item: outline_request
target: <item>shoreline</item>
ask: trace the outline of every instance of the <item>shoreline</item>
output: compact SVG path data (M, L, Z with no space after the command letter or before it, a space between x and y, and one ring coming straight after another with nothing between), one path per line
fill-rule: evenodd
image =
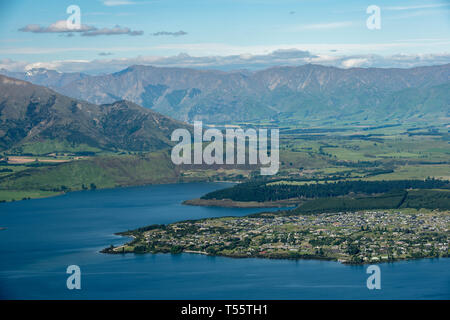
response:
M215 199L204 199L199 198L195 199L186 200L182 202L183 205L198 206L224 207L227 208L282 208L298 206L302 202L297 199L290 199L271 202L260 202L252 201L246 202L238 201L234 201L230 199L223 199L219 200Z
M150 251L137 253L131 252L115 251L114 249L121 248L128 244L125 244L118 247L110 248L106 248L100 251L101 253L114 255L123 254L150 254L154 255L159 254L169 254L173 255L188 254L200 255L212 257L218 257L236 259L256 259L279 260L289 260L293 261L304 260L324 261L335 262L345 265L352 266L391 263L413 261L427 259L446 259L450 258L445 256L439 257L434 257L426 256L414 258L398 258L391 260L370 261L356 262L338 259L330 257L325 257L313 255L306 255L297 257L283 256L276 256L254 255L249 256L245 255L234 255L212 254L203 251L183 250L182 252L174 254L169 252L161 251L154 252Z
M338 215L319 217L298 218L302 226L308 227L304 219L310 219L312 224L308 232L311 236L293 244L281 241L281 236L272 241L273 245L266 245L268 241L263 241L259 238L262 232L267 232L271 234L274 230L265 228L261 231L260 225L267 221L253 220L250 216L236 217L229 217L224 220L213 218L183 221L166 225L152 225L138 229L125 232L117 235L132 237L133 240L117 247L104 248L101 252L111 254L123 254L127 253L146 254L169 253L173 254L190 253L229 258L253 258L287 260L319 260L334 261L350 265L361 265L413 260L428 258L449 258L449 253L440 247L436 250L423 250L419 252L410 246L403 248L401 254L390 255L381 249L367 254L367 247L375 243L383 243L385 235L379 239L375 237L373 241L361 243L357 253L349 252L350 245L337 247L326 244L311 243L322 234L327 226L323 225L315 228L316 224L324 219L331 219L330 223L338 229L332 232L337 236L351 231L358 236L371 237L375 233L396 232L395 225L388 230L377 229L377 226L346 229L337 228L335 221L357 218L371 219L375 216L380 219L399 219L400 215L390 212L368 212L360 213L349 213L350 216ZM424 219L423 224L432 222L436 224L436 232L440 232L441 224L446 222L445 217L436 212L436 217L425 216L422 212L419 217ZM279 217L278 221L267 222L278 230L283 227L285 222L288 226L297 223L294 217ZM413 240L419 244L422 240L422 234L426 237L426 231L420 233ZM406 212L401 222L408 217L414 220L415 216L411 217ZM408 238L400 238L402 242L409 242ZM410 231L405 233L408 237L412 237ZM198 238L198 234L203 234L202 239ZM294 230L288 229L290 235ZM249 244L256 239L253 246ZM213 242L209 237L215 237ZM443 214L450 214L446 210ZM310 245L305 245L305 240ZM436 242L435 247L440 244Z
M20 199L8 200L0 200L0 204L5 203L10 203L29 200L42 199L56 197L67 194L78 192L98 191L107 190L112 190L124 188L128 188L143 187L159 185L181 184L198 183L214 183L233 184L237 184L237 182L231 181L210 181L206 180L190 181L179 181L181 180L173 181L169 181L153 183L130 185L123 185L112 187L98 187L94 190L90 189L85 190L81 189L75 189L67 192L55 191L55 194L44 195L40 196L32 196ZM14 190L0 190L0 191L15 192L31 192L29 193L37 192L43 190L18 190L12 189ZM43 191L48 191L47 189Z

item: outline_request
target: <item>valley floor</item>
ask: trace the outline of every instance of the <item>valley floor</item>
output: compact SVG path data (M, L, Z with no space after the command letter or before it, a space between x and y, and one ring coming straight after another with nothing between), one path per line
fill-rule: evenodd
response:
M432 125L424 122L397 124L375 124L349 123L336 121L332 124L275 124L280 130L280 169L277 175L273 177L279 183L309 184L336 181L362 180L369 181L432 178L450 180L450 159L448 126L440 124ZM170 158L170 149L146 153L123 150L109 151L89 148L83 145L69 145L54 141L46 141L32 144L0 152L0 202L53 196L72 191L167 183L206 181L244 181L258 177L259 169L246 166L202 166L182 167L173 165ZM196 200L185 204L261 207L262 204L220 203L206 203ZM244 127L265 128L275 126L272 122L257 121L259 122L240 124ZM283 206L284 203L266 203L262 207Z

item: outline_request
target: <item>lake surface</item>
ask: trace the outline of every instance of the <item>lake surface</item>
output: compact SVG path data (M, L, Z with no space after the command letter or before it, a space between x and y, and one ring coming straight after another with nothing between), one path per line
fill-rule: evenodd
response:
M365 299L450 299L450 259L426 259L385 264L381 264L381 290L368 290L366 286L366 266L348 266L336 262L305 260L294 261L255 259L237 259L186 254L107 255L98 252L106 246L121 244L128 239L112 235L113 233L152 224L163 224L181 220L223 216L239 216L262 211L262 209L219 208L183 206L181 202L187 199L196 198L207 192L225 187L224 183L191 183L76 192L57 197L0 204L0 226L8 229L0 231L0 298L5 299ZM68 290L66 286L66 267L74 264L81 267L81 290Z

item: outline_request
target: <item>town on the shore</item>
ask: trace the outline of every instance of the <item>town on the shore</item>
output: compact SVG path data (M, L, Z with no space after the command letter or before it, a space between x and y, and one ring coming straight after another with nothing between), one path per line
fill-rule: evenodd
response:
M254 216L214 218L179 222L166 225L155 225L121 233L121 235L134 237L132 241L122 246L105 248L104 253L168 253L177 254L182 252L241 258L251 257L256 258L291 259L316 259L335 260L343 263L356 264L385 262L408 259L443 257L449 257L450 212L433 210L377 210L373 211L326 213L315 215L283 215L268 213Z

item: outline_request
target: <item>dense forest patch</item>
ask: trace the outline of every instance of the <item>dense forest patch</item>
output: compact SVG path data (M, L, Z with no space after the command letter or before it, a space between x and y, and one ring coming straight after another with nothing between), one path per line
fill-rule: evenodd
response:
M300 185L290 184L269 184L265 181L257 181L239 184L235 186L209 193L203 196L202 199L230 199L234 201L254 201L261 202L297 198L311 199L333 197L344 196L352 194L358 195L369 195L382 194L394 191L401 191L409 189L450 189L450 181L432 179L424 180L407 180L375 181L364 181L360 180L352 181L344 181L320 183L313 183Z

